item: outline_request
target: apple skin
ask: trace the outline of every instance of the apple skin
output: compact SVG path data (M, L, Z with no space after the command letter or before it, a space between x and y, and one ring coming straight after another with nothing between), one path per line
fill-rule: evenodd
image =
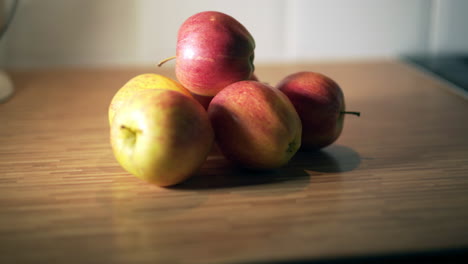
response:
M188 18L181 26L178 32L176 52L176 63L175 70L178 81L193 93L204 96L214 96L221 90L228 85L235 82L249 79L255 69L253 64L255 44L254 39L245 27L234 18L224 13L212 11L205 11L194 15Z
M192 93L190 94L207 110L210 103L214 96L205 96ZM259 81L259 80L255 74L253 73L249 79L250 80Z
M179 92L168 90L151 89L137 92L116 112L110 132L110 139L114 155L121 166L130 173L143 180L161 186L170 186L180 183L195 173L205 161L212 147L214 140L214 134L207 113L200 104L193 99Z
M284 166L295 154L301 145L301 121L293 105L283 93L266 84L255 81L240 81L227 86L214 97L209 106L208 112L216 137L215 141L225 157L243 167L251 169L274 169Z
M332 79L322 74L314 72L300 72L289 75L279 82L276 88L283 92L288 97L295 107L301 119L303 131L302 136L302 149L315 150L328 146L337 140L341 133L343 128L345 105L344 96L340 86Z
M205 96L192 93L192 97L196 100L203 106L205 110L207 110L210 103L213 98L213 96Z
M109 124L111 125L116 111L125 103L127 99L137 92L142 90L153 89L161 89L172 90L180 92L188 96L191 96L190 92L178 82L170 78L166 77L162 75L150 73L145 73L136 76L131 79L123 86L118 90L112 99L108 110Z

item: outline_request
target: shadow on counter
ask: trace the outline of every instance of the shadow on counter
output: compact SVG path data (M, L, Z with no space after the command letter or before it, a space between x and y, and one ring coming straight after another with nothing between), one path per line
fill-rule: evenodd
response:
M384 255L356 256L350 257L335 257L337 258L329 257L325 258L303 259L289 260L271 261L249 262L236 263L239 264L413 264L417 263L432 264L445 264L468 263L468 248L456 248L452 249L441 249L429 251L413 252L407 252Z
M170 188L184 190L204 190L224 188L232 188L250 186L266 185L278 183L295 181L296 183L305 185L309 184L310 177L320 177L320 174L341 173L353 170L357 168L361 161L360 155L355 151L348 147L340 145L333 145L318 151L299 151L291 161L285 166L276 170L258 171L244 169L234 165L219 154L210 156L205 164L201 169L199 173L186 181ZM313 176L310 175L313 171Z

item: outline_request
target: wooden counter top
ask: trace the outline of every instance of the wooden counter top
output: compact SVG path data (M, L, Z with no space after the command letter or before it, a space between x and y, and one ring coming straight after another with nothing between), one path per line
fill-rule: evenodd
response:
M16 88L16 94L0 108L0 263L287 263L291 261L364 259L437 255L449 258L459 254L466 257L468 245L468 101L450 91L444 83L397 60L278 66L257 65L257 75L263 81L275 84L286 75L301 70L319 71L338 81L344 91L348 110L361 111L362 117L347 116L342 136L335 144L318 153L299 153L287 167L273 172L256 174L234 168L219 155L210 156L200 173L182 185L171 188L162 188L150 185L128 174L117 164L110 149L107 108L114 93L130 78L140 73L154 71L174 78L172 68L94 69L73 69L9 71Z

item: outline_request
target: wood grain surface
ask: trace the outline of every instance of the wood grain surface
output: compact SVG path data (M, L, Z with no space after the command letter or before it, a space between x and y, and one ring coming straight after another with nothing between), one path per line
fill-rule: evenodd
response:
M288 166L275 171L256 173L235 168L215 151L195 176L183 184L170 188L160 188L141 181L125 172L116 162L110 149L107 107L114 93L130 78L140 73L155 72L174 77L173 68L115 68L26 70L9 72L16 87L16 94L0 108L0 263L288 263L294 261L349 259L370 256L389 256L450 250L465 250L468 246L468 101L450 92L446 85L406 64L391 60L385 61L344 62L288 65L257 65L256 75L263 81L273 85L288 74L303 70L318 71L335 79L344 91L348 110L361 111L362 117L347 116L343 133L336 143L320 152L299 152Z

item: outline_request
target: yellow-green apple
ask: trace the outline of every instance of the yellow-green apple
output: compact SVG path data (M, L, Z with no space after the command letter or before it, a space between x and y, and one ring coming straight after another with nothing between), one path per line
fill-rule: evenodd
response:
M223 89L214 97L209 106L208 112L215 134L217 145L226 158L244 167L254 169L272 169L280 167L288 163L300 147L301 141L301 121L293 105L283 93L266 84L255 81L241 81L232 84Z
M288 97L295 107L301 119L303 131L302 136L302 149L319 149L329 145L336 141L342 132L345 113L359 115L359 112L349 112L345 111L345 102L342 90L338 84L330 78L320 73L312 72L297 72L286 77L277 84L276 88L283 92Z
M116 111L110 132L111 145L115 156L117 160L123 168L140 179L162 186L168 186L180 183L195 173L205 161L214 141L214 134L206 110L195 100L179 92L159 89L149 89L136 92L124 105Z
M254 39L249 32L242 24L232 17L224 13L212 11L205 11L194 15L188 18L180 27L178 33L176 51L176 61L175 70L177 78L180 82L183 85L193 93L204 96L213 96L229 84L242 80L246 80L250 78L254 69L254 53L255 43Z
M172 90L180 92L186 95L191 96L190 92L178 82L168 77L162 75L150 73L145 73L134 77L128 81L125 85L118 90L114 96L110 104L108 111L109 122L111 125L115 113L117 109L118 109L135 93L142 90L153 89L159 89Z

